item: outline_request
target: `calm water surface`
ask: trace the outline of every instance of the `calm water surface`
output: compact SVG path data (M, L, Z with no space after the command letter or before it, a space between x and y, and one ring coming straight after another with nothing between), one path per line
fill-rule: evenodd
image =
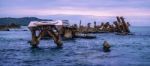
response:
M117 35L110 33L97 34L96 33L97 37L96 39L81 39L79 38L74 40L64 41L63 40L64 45L63 48L56 48L56 46L53 41L54 40L42 40L40 43L39 48L31 48L29 44L27 42L32 39L31 38L30 31L21 31L21 29L17 30L5 31L0 31L0 66L150 66L150 27L132 27L131 30L135 35L131 35L125 36ZM105 39L106 40L110 43L111 47L111 52L105 53L102 49L102 45Z

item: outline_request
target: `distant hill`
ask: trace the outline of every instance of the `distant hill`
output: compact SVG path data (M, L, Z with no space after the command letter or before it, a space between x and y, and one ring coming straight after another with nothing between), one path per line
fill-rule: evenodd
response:
M16 18L7 17L5 18L0 18L0 25L6 25L14 23L15 24L26 26L28 25L30 21L44 21L42 20L47 21L49 19L41 19L34 17L30 17Z

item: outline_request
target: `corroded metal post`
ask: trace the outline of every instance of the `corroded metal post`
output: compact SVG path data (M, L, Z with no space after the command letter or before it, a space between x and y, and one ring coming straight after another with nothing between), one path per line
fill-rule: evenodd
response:
M96 25L96 21L94 21L94 28L98 27Z
M80 19L79 28L81 28L81 25L82 21Z
M32 36L32 40L30 44L32 47L37 47L39 43L38 39L37 41L36 30L32 29L31 30Z

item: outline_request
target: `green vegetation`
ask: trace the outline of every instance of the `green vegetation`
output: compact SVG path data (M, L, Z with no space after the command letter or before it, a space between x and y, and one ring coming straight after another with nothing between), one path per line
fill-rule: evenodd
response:
M27 26L28 25L30 21L44 21L42 20L47 21L47 19L41 19L34 17L30 17L16 18L7 17L5 18L0 18L0 25L8 25L13 23L18 25Z

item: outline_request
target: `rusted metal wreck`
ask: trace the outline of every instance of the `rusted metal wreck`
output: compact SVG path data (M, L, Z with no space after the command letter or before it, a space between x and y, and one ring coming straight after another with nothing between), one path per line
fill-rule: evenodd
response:
M47 34L50 37L52 37L57 46L58 47L62 47L63 43L62 42L62 37L66 39L79 38L96 38L96 36L90 34L93 33L97 33L108 32L115 33L121 35L128 35L130 33L129 26L130 26L129 22L126 22L123 17L120 17L118 16L116 17L117 21L114 21L113 24L111 24L108 22L104 23L103 21L100 25L97 25L96 21L94 21L94 27L91 27L91 23L88 23L87 26L82 26L81 24L81 20L78 27L77 23L71 26L69 25L68 21L64 21L60 20L56 21L31 21L29 25L28 24L28 28L30 29L32 35L32 39L30 43L32 47L37 47L39 43L41 38Z

